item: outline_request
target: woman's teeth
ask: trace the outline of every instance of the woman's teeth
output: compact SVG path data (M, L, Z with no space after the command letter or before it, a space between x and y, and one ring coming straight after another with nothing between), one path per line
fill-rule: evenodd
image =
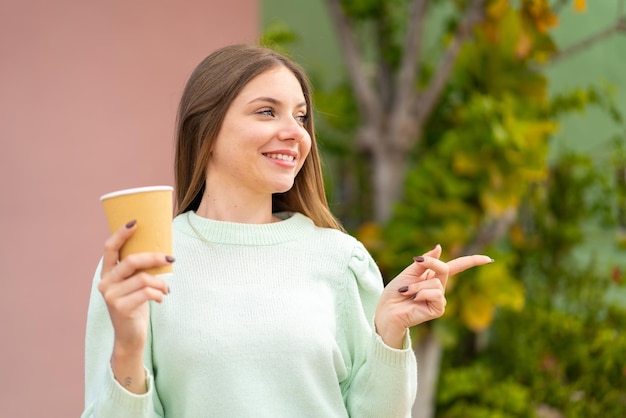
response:
M267 157L274 159L282 160L287 161L293 161L295 157L291 156L282 154L263 154Z

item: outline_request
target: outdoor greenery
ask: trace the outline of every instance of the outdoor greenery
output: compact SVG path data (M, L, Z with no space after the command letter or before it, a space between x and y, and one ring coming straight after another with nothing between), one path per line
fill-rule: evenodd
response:
M439 16L442 48L449 44L463 21L463 11L477 4L482 7L482 19L472 23L471 36L458 51L445 84L407 151L399 195L392 203L389 217L382 220L374 200L380 195L372 175L374 161L371 150L358 141L358 133L365 122L360 97L348 79L331 90L316 90L316 125L329 170L328 189L334 211L374 255L386 279L392 278L414 257L441 243L445 260L469 253L487 253L497 261L449 280L448 303L445 317L412 330L417 343L434 337L444 351L440 377L436 385L436 417L622 417L626 408L626 309L609 295L624 292L626 279L619 266L600 265L598 248L587 233L590 224L618 232L608 246L624 248L626 201L626 123L613 102L610 87L599 85L578 88L551 98L543 68L559 50L549 32L558 23L557 8L569 3L581 12L587 7L586 1L559 1L551 6L546 0L454 2L459 8L445 6ZM399 71L404 52L400 46L408 1L379 2L350 0L340 2L347 17L364 43L378 35L376 50L364 54L387 72ZM569 152L549 161L550 138L559 126L559 116L583 111L592 106L601 109L624 129L609 142L614 156L611 167L600 167L588 156ZM265 41L286 51L298 43L297 33L284 26L274 26L267 31ZM434 59L422 58L414 89L425 93L441 69Z
M626 365L623 354L626 349L626 309L621 305L608 302L605 295L624 287L624 279L619 271L609 276L602 273L584 236L585 223L595 217L607 223L608 203L591 197L607 192L603 176L587 157L569 154L563 157L552 166L545 182L533 185L525 200L523 214L507 240L500 244L502 250L515 255L515 260L510 263L512 274L520 278L526 291L525 308L518 311L503 309L499 310L489 329L481 333L459 330L457 342L448 349L438 392L438 409L440 417L530 417L535 416L590 417L621 417L626 409ZM576 250L582 248L592 253L582 260Z

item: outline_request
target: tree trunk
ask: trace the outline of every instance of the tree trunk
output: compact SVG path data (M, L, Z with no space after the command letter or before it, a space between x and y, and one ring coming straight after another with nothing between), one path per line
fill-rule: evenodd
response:
M440 366L443 352L443 348L440 342L435 336L433 332L429 332L417 342L415 349L418 363L419 374L417 399L412 409L412 418L433 418L435 414L436 389L440 371Z
M407 158L406 153L389 146L376 148L373 154L373 174L375 219L383 224L392 217L393 204L401 199L403 191ZM418 389L417 398L412 410L412 418L433 418L435 414L435 396L443 350L442 345L432 332L427 332L415 346L415 352L418 362Z
M374 151L372 157L372 179L374 195L374 206L375 212L374 217L376 221L383 224L392 218L393 205L401 199L402 195L407 159L406 154L398 151L389 146L385 147L381 146Z

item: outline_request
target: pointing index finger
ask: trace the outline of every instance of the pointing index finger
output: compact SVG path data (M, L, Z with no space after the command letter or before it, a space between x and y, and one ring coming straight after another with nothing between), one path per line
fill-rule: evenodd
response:
M483 255L471 255L469 256L462 256L448 262L449 270L449 275L451 276L457 274L466 270L470 268L482 265L493 263L494 261L493 259L487 256Z

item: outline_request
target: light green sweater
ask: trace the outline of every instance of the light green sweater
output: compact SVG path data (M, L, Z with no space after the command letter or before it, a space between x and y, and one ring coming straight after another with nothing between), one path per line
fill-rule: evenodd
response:
M373 318L382 283L380 272L365 248L354 238L337 230L315 227L311 220L300 214L279 214L284 220L273 224L253 225L208 220L190 212L175 217L173 224L175 265L173 277L169 281L171 292L162 303L151 304L151 322L145 357L149 391L144 396L129 393L113 379L109 363L113 340L113 332L105 303L97 288L101 267L95 273L88 314L86 340L86 384L84 417L113 418L167 417L268 418L382 418L409 417L417 386L416 362L407 337L405 350L396 350L386 346L373 330Z

